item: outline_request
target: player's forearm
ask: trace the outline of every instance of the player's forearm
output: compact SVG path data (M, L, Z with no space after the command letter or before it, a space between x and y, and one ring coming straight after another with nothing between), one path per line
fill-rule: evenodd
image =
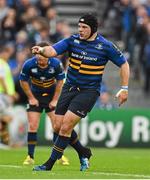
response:
M44 46L46 47L42 47L41 52L40 54L48 58L50 57L54 57L58 55L57 54L55 50L52 46Z
M29 85L28 82L24 81L20 81L20 84L24 92L28 98L29 99L34 98L34 95L33 95Z
M127 61L126 63L124 63L121 67L120 73L121 81L121 86L128 86L129 82L129 78L130 74L129 65Z
M53 98L53 100L57 101L59 97L63 84L63 80L59 80L57 83L55 91Z

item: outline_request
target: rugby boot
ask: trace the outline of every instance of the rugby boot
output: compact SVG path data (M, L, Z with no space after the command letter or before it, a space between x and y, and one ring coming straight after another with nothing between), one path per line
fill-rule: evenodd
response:
M45 165L38 165L40 166L35 166L33 169L33 171L48 171L48 170Z
M68 158L63 155L61 158L62 159L57 160L57 164L64 165L69 165L70 164Z
M89 160L92 155L92 153L90 149L89 148L85 148L84 151L83 155L84 156L80 157L80 171L84 171L88 169L89 169L90 164L89 161Z
M33 165L35 163L33 158L32 158L28 155L25 160L24 159L23 165Z

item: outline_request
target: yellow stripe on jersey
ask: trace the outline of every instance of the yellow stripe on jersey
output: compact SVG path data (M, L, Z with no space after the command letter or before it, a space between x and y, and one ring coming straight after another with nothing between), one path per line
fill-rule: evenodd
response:
M70 63L69 66L75 69L79 70L80 66L77 66Z
M106 67L103 65L99 65L95 66L97 65L92 65L82 64L82 61L80 60L75 59L71 58L70 57L70 61L69 66L73 68L74 69L79 70L79 73L93 75L98 75L103 74L103 69ZM75 63L77 64L74 64ZM94 71L91 71L92 70Z
M81 66L81 68L84 67L82 68L93 69L102 69L106 66L99 66L89 65L81 64L80 68Z
M48 82L44 82L41 84L48 85L55 82L55 80Z
M47 85L40 84L33 82L31 83L33 84L40 87L45 88L47 88L53 85L54 83Z
M52 82L48 82L44 83L45 82L41 83L42 82L39 83L35 82L32 78L31 83L32 83L40 87L46 88L51 86L55 83L54 79Z
M32 80L37 83L49 83L54 81L55 79L56 78L52 78L47 80L42 81L38 79L31 77Z
M81 70L80 68L79 72L83 74L87 74L98 75L103 74L104 71L91 71Z
M81 64L81 60L77 60L77 59L70 58L69 60L72 62L79 64Z

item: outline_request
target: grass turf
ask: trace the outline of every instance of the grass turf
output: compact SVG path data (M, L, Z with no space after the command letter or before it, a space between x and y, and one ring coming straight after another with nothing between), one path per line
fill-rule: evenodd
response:
M150 179L150 149L116 149L94 148L92 149L93 155L90 162L91 166L86 172L80 172L79 169L80 164L79 163L78 157L74 151L74 150L68 148L65 152L65 155L69 158L70 162L70 166L64 166L56 164L52 171L40 172L33 172L32 170L33 166L23 166L22 163L25 157L26 157L26 153L27 149L25 148L20 149L0 150L0 179ZM49 158L50 151L48 147L37 147L35 157L36 164L39 165Z

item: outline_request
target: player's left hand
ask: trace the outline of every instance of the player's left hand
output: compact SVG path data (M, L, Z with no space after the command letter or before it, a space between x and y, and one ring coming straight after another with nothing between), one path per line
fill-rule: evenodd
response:
M117 93L115 97L116 98L117 98L119 102L119 106L120 106L125 102L127 101L128 97L128 90L126 89L120 89Z

